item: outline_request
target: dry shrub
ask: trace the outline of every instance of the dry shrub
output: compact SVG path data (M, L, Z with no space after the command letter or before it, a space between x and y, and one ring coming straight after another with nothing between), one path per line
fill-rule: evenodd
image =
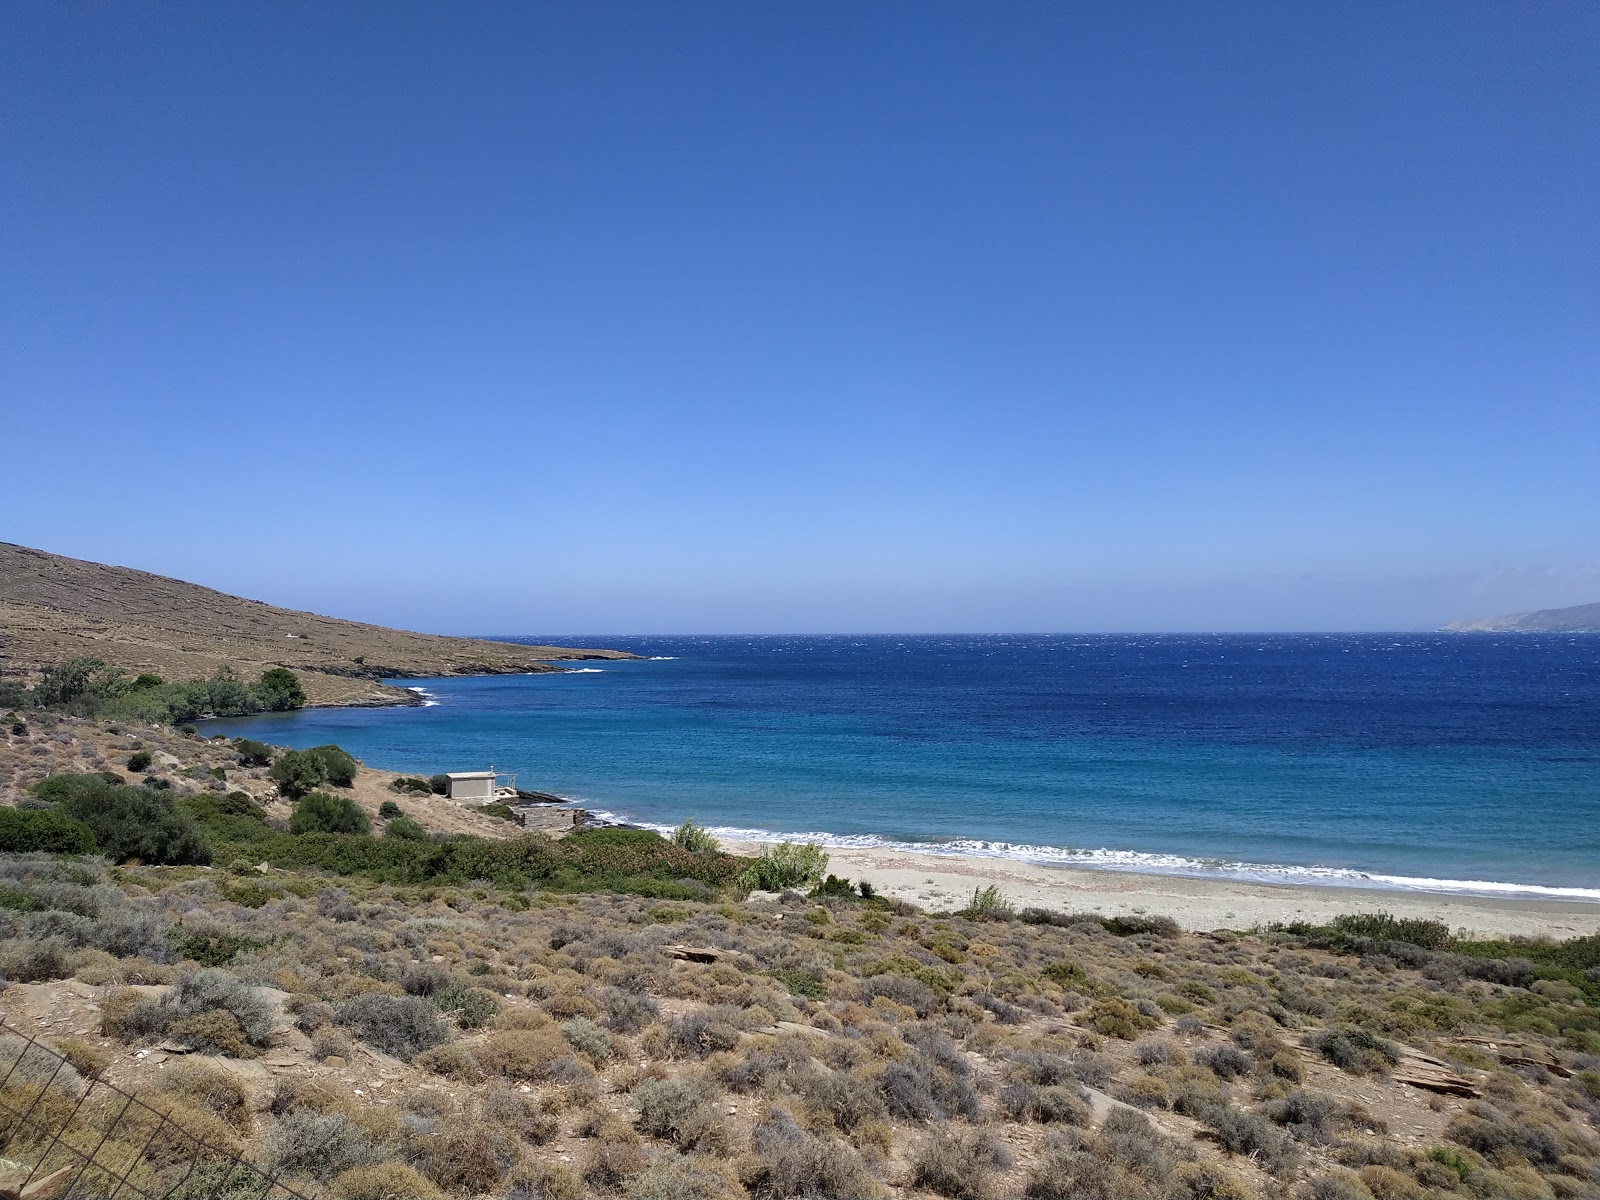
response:
M726 1136L722 1121L713 1106L717 1090L705 1079L672 1078L661 1080L645 1080L635 1089L633 1096L640 1130L652 1136L670 1140L681 1149L722 1149Z
M133 1043L161 1036L170 1020L170 1012L156 999L133 989L129 988L114 992L103 1001L101 1007L101 1031L103 1035L127 1043Z
M629 1180L624 1193L628 1200L731 1200L743 1193L717 1162L703 1159L672 1159L656 1162L640 1174Z
M1172 1176L1172 1200L1256 1200L1257 1193L1245 1184L1235 1175L1218 1164L1204 1161L1192 1161L1179 1164Z
M413 1059L413 1065L439 1075L467 1083L476 1083L482 1079L483 1075L473 1054L459 1045L448 1043L423 1051Z
M773 1109L752 1133L752 1153L742 1161L740 1175L754 1200L787 1200L792 1197L824 1196L832 1200L870 1200L881 1193L853 1148L833 1138L819 1137L802 1129L784 1109Z
M411 1167L395 1160L345 1171L334 1178L328 1192L329 1200L445 1200L444 1193Z
M526 1141L536 1144L548 1143L559 1131L559 1122L554 1115L544 1110L539 1100L512 1090L503 1083L494 1080L478 1094L476 1102L479 1119L492 1127L501 1128Z
M953 1132L947 1129L939 1129L926 1139L912 1158L912 1174L915 1185L954 1200L991 1200L995 1193L994 1168L1006 1169L1012 1164L1001 1143L991 1135L980 1131Z
M569 1167L560 1163L526 1161L513 1168L507 1182L506 1200L585 1200L587 1193L583 1178Z
M253 1124L248 1094L237 1078L228 1072L196 1062L183 1062L162 1073L158 1078L157 1087L163 1092L209 1112L224 1121L237 1132L248 1135Z
M1012 1083L1001 1088L997 1097L998 1105L1009 1120L1086 1126L1091 1123L1091 1110L1075 1089L1064 1086L1041 1087L1025 1083Z
M583 1179L594 1188L611 1191L620 1189L629 1179L645 1170L648 1164L647 1156L636 1140L629 1140L619 1137L604 1138L592 1151L584 1166Z
M599 1006L585 996L568 992L560 992L548 998L545 1002L545 1009L554 1017L562 1020L574 1017L584 1017L592 1019L602 1014Z
M474 1056L480 1069L489 1074L502 1076L515 1081L534 1082L545 1080L560 1072L554 1066L561 1058L573 1062L569 1046L553 1028L541 1030L510 1029L493 1031L475 1051Z
M474 1194L493 1190L520 1156L517 1140L502 1129L465 1124L431 1133L413 1135L406 1143L407 1158L421 1173L446 1190Z
M276 1123L267 1140L267 1156L275 1173L324 1180L359 1167L377 1164L388 1157L387 1151L345 1112L320 1112L303 1109L288 1113Z
M1295 1165L1299 1157L1290 1138L1282 1131L1260 1116L1225 1104L1215 1106L1201 1119L1219 1145L1229 1153L1255 1157L1267 1170L1275 1174L1284 1173Z
M240 1155L244 1152L244 1144L227 1124L213 1114L174 1097L147 1095L141 1097L154 1111L168 1117L167 1123L155 1129L156 1119L144 1113L154 1134L144 1152L145 1158L159 1169L189 1164L202 1153L201 1142L217 1157ZM141 1122L137 1117L130 1128L119 1128L119 1133L127 1135L132 1140L140 1136L136 1129Z
M256 1051L248 1041L237 1017L229 1011L218 1008L194 1013L171 1021L166 1030L167 1035L175 1041L184 1043L200 1053L236 1058L254 1057Z
M113 1063L112 1055L102 1048L84 1039L76 1037L64 1037L53 1040L56 1049L85 1079L94 1080L101 1078Z
M1359 1178L1375 1200L1427 1200L1428 1192L1408 1176L1391 1167L1373 1164L1362 1168L1359 1173Z
M395 996L381 992L370 992L339 1003L334 1011L336 1021L351 1030L369 1046L408 1062L419 1053L447 1041L450 1033L432 1005L416 996Z
M726 1018L711 1012L701 1011L687 1015L668 1027L668 1045L672 1053L703 1058L715 1052L732 1050L739 1045L740 1031Z
M537 1008L519 1006L502 1009L492 1023L492 1028L499 1030L538 1030L551 1028L555 1023L549 1015Z
M1109 1159L1136 1176L1149 1180L1161 1180L1171 1176L1178 1164L1178 1147L1162 1133L1143 1115L1124 1109L1117 1109L1107 1116L1100 1129L1100 1148Z

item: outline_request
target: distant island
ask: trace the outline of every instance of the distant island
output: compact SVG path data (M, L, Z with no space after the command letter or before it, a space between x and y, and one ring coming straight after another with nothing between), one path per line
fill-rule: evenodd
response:
M1516 614L1455 622L1442 627L1445 632L1521 632L1544 633L1600 633L1600 602L1560 608L1540 610Z
M8 543L0 543L0 658L6 675L30 682L48 667L77 658L92 658L133 673L149 673L170 680L204 679L224 668L251 676L278 666L297 672L309 705L398 705L419 703L413 691L382 683L381 679L523 673L560 670L552 661L635 658L619 651L516 644L402 631L282 608L138 570L83 561Z

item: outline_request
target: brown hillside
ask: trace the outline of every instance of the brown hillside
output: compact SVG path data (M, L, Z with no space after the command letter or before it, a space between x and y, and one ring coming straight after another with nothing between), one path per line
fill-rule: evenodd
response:
M35 675L42 667L78 656L93 656L134 671L151 671L171 680L207 677L226 664L248 677L279 664L299 672L311 705L412 703L412 693L376 682L382 678L515 673L557 669L549 661L634 657L618 651L522 645L410 632L290 610L146 572L74 559L0 542L0 659L7 674Z

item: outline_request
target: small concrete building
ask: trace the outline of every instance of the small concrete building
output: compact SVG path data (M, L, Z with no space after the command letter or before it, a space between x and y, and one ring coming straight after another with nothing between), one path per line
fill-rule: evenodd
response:
M451 800L480 805L492 803L496 798L496 773L492 770L484 771L447 773L448 787L448 796Z

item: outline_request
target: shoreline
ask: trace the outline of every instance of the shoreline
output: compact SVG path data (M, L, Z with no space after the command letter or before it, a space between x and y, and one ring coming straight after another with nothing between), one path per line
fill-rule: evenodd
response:
M1384 911L1397 917L1441 920L1454 932L1463 929L1486 936L1566 939L1600 932L1600 902L1416 892L1370 888L1268 883L1036 864L977 855L950 855L881 848L827 847L831 873L871 882L881 894L909 901L929 910L961 908L976 889L994 884L1017 909L1033 906L1062 911L1085 911L1103 915L1169 916L1187 931L1246 930L1273 922L1307 921L1318 925L1342 913ZM735 853L758 853L762 843L724 839L724 848Z

